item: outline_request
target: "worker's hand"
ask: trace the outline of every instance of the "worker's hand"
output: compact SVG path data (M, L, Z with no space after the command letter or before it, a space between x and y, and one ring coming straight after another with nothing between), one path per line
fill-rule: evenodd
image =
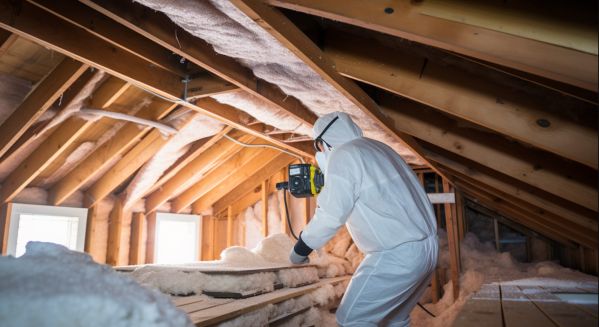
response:
M304 264L309 263L309 259L308 256L303 256L299 254L296 253L294 249L292 249L289 258L292 264Z

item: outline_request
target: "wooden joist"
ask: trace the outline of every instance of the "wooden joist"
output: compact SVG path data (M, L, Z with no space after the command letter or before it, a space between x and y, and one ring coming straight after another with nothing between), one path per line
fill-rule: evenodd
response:
M275 155L277 151L272 149L250 148L243 148L225 162L217 167L195 184L172 200L171 209L174 212L180 212L191 205L195 201L211 193L215 188L221 184L240 183L245 176L250 176L252 167L264 162L269 158Z
M122 49L136 55L152 64L170 71L180 76L184 76L187 73L184 67L174 55L169 50L165 49L148 39L118 24L114 24L112 20L105 16L95 11L76 0L64 0L60 1L46 0L28 0L32 3L57 16Z
M199 213L211 207L214 203L237 187L245 187L245 185L253 185L249 187L257 185L279 170L296 159L284 153L280 153L269 157L264 157L265 160L257 160L250 163L234 173L230 178L222 182L209 193L206 194L193 203L193 213Z
M104 170L106 166L112 163L121 156L142 138L151 128L145 127L140 129L138 124L132 123L127 123L109 140L96 149L50 189L49 194L49 202L55 205L59 205L64 202L67 198L81 187L89 180L93 177L96 172ZM174 109L176 105L155 100L150 106L139 114L140 118L155 120L163 118Z
M0 7L0 27L41 45L99 69L139 87L157 94L176 103L197 111L238 129L272 142L276 145L302 155L309 156L313 154L309 147L301 147L297 143L289 144L255 131L248 127L241 118L240 111L230 106L220 105L212 99L200 105L201 99L194 103L181 101L181 97L184 92L184 85L179 76L158 66L153 65L139 56L132 54L93 34L54 15L49 15L47 11L27 2L23 3L16 15L13 5L8 2L1 2ZM302 106L300 110L305 112L305 108L294 98L285 96L279 89L273 86L269 87L253 79L248 85L253 86L263 92L276 95L276 102L280 102L287 106ZM154 29L160 29L169 42L176 44L176 40L172 39L172 30L162 30L167 26L172 26L172 22L164 16L159 25L154 22ZM178 41L185 42L192 42L188 47L193 48L197 44L202 42L194 38L189 41L181 34ZM197 54L198 56L215 52L205 43ZM215 65L222 60L238 65L235 61L224 56L214 55ZM316 118L312 113L311 117L303 117L312 124ZM157 14L148 10L147 14Z
M25 132L86 70L89 66L68 58L66 58L36 86L14 112L4 121L0 127L0 157L2 157L9 149Z
M153 129L136 145L125 155L107 172L86 191L86 196L92 205L100 201L128 178L134 174L139 168L149 160L163 147L171 140L173 135L166 137L157 129ZM183 128L192 122L195 115L187 118L186 122L180 127Z
M555 201L547 200L534 192L520 187L516 183L508 181L488 173L471 165L467 165L463 163L448 157L447 155L443 156L433 151L427 150L427 156L445 169L450 169L451 176L458 176L462 178L466 178L477 183L497 190L516 198L519 198L537 207L542 208L544 211L552 213L575 224L596 232L598 231L598 227L594 219L594 215L590 210L588 215L579 213L570 206L562 205Z
M583 52L527 38L421 14L419 4L408 0L402 0L392 3L373 2L365 3L359 0L334 0L330 1L310 0L266 0L270 4L338 21L436 47L504 66L574 85L597 92L597 55Z
M4 181L0 198L0 202L6 202L10 201L57 158L83 133L93 124L93 121L83 119L78 117L72 116L65 121L46 138L33 153L26 158ZM95 108L104 108L112 102L114 94L102 91L91 101ZM82 89L93 86L90 83L96 83L98 78L97 73L89 77L90 78L86 84L82 85ZM78 95L76 95L64 106L69 106L76 100ZM126 83L122 82L121 87L128 87ZM114 89L110 87L111 92Z
M82 2L112 19L177 54L246 91L276 106L305 123L311 126L317 118L313 113L303 106L299 100L286 95L276 86L254 76L252 72L233 59L216 53L211 46L204 41L191 35L176 25L163 14L134 3L113 2L101 0L83 0ZM177 30L177 38L172 38L173 32Z
M227 160L241 149L239 146L230 140L222 138L222 135L218 135L213 138L216 142L202 153L183 167L159 188L149 195L146 199L146 211L151 212L155 210L161 205L184 190L191 188L190 181L197 179L197 176L203 176L220 164ZM254 137L246 135L238 139L242 142L248 142L253 141Z
M414 153L414 155L427 162L426 158L422 155L420 147L412 137L395 128L394 123L384 115L372 98L355 83L343 77L335 70L333 62L298 28L285 16L278 10L255 0L232 0L233 4L262 27L318 74L341 94L356 106L397 141L403 144Z
M405 132L417 138L440 147L499 172L563 198L597 212L597 191L595 185L570 178L568 174L578 174L584 170L570 166L571 171L545 169L557 164L556 160L550 161L541 154L498 137L479 131L459 127L452 121L417 103L406 100L400 101L390 98L382 98L381 108L395 121L396 126Z
M370 40L347 36L340 33L328 33L324 52L335 61L336 69L344 76L370 84L426 105L536 147L597 169L597 130L576 123L568 118L554 114L543 108L551 104L546 100L541 98L534 99L534 95L515 92L513 88L505 86L493 81L459 69L437 63L424 57L380 45ZM543 127L538 124L543 121Z

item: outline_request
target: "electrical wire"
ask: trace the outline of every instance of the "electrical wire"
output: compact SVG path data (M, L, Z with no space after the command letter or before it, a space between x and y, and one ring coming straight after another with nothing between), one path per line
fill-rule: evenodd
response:
M85 108L78 111L79 114L96 116L113 118L114 119L127 121L156 128L165 133L170 135L178 133L177 129L165 124L158 122L122 113L96 109L89 108Z
M436 318L436 316L431 312L424 307L421 303L417 302L417 305L428 314L434 318Z
M293 229L290 219L288 207L287 198L287 188L286 188L284 189L283 190L283 198L285 209L287 223L291 234L296 240L300 240L299 239L294 232Z
M287 154L296 158L300 160L301 163L305 163L304 159L300 156L292 152L277 147L269 144L250 144L244 143L233 138L225 134L224 137L233 142L244 147L257 148L269 148L274 149Z

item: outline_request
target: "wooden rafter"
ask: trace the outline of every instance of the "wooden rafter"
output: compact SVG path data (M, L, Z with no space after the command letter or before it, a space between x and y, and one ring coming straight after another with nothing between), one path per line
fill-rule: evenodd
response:
M78 117L70 117L55 130L39 145L38 149L26 158L4 181L0 198L0 202L7 202L11 200L57 158L88 128L93 124L93 121L85 120ZM114 94L109 92L101 91L92 101L95 107L104 108L112 102L114 98ZM95 76L91 76L89 82L83 85L82 88L89 87L88 83L91 83ZM121 82L121 88L129 87L125 82ZM110 91L113 91L112 84L109 84ZM65 107L71 104L66 102ZM120 93L120 89L115 92ZM75 101L75 97L70 100Z
M301 121L311 126L316 119L315 115L301 104L296 98L286 96L277 86L255 77L252 72L233 59L217 54L212 47L200 39L194 37L184 31L164 15L134 3L113 2L101 0L81 0L87 5L144 36L179 55L248 92L280 108ZM172 34L175 30L179 31L177 39L172 38Z
M596 216L591 212L587 215L582 214L573 209L571 205L568 206L559 204L555 201L547 200L531 191L522 188L512 182L507 181L465 164L452 159L447 156L444 156L427 149L427 157L436 162L447 170L450 170L453 176L459 176L463 179L466 178L479 184L488 186L516 198L519 198L537 207L542 208L541 214L544 212L549 212L561 217L565 220L593 231L598 232L598 227L594 217Z
M576 229L571 226L567 227L560 226L559 220L548 220L536 214L536 208L508 196L504 198L504 194L497 194L493 189L486 187L483 189L477 186L465 183L457 177L455 184L466 193L490 208L496 210L513 219L517 222L563 244L570 244L574 242L596 247L597 245L596 234L593 236Z
M290 151L306 156L310 156L314 153L307 147L296 144L287 144L279 140L271 138L248 127L241 118L240 111L233 107L222 105L212 99L202 103L203 99L193 102L182 102L181 98L185 89L180 77L160 67L152 65L139 57L119 48L79 27L69 23L29 3L23 3L15 15L14 7L9 2L1 2L0 7L0 28L4 28L20 36L97 68L137 86L171 100L177 103L207 115L237 129L262 138ZM291 105L298 100L284 96L277 87L266 87L261 83L254 80L253 85L262 92L270 93L279 92L276 100ZM213 64L218 66L221 61L237 63L224 56L209 57L217 62ZM201 56L213 50L206 45L194 55ZM155 29L162 29L173 22L168 20L160 22L168 25L153 25ZM202 43L195 38L193 44ZM170 39L171 31L168 32L170 42L176 42ZM306 120L314 121L316 117L312 117ZM166 38L165 30L162 35ZM191 44L189 48L195 48Z
M254 161L244 167L233 175L227 180L220 184L211 191L194 202L192 208L194 213L199 213L211 207L221 198L236 188L246 187L246 185L253 185L249 187L257 185L296 159L283 153L269 157L262 161Z
M18 36L12 33L2 29L0 29L0 58L8 50L13 43L17 40Z
M270 4L377 31L494 63L570 84L597 92L597 56L579 51L527 38L421 14L418 4L408 0L400 0L393 3L381 2L365 2L358 0L334 0L330 1L310 0L266 0Z
M88 32L145 60L154 65L161 67L183 77L187 73L184 67L172 53L166 49L130 30L125 28L103 15L93 10L76 0L64 0L60 1L46 0L28 0L28 1L61 18L84 29Z
M6 153L9 149L25 132L65 91L70 86L84 73L88 66L71 59L66 58L51 72L39 83L14 112L14 113L5 120L0 127L0 157Z
M250 174L251 167L267 160L265 159L275 155L277 151L272 149L250 148L243 148L228 160L217 167L195 184L173 199L171 206L171 210L175 212L180 212L191 205L193 202L209 193L221 183L231 183L238 179L242 179L246 176Z
M369 40L346 36L339 33L328 33L324 52L335 61L336 69L343 75L367 83L421 103L531 145L597 169L597 130L577 124L570 120L547 111L542 107L549 105L542 99L535 99L532 95L515 93L513 89L464 71L433 62L425 58L383 46ZM540 127L539 120L550 126Z
M138 125L134 123L127 123L109 140L96 149L82 161L72 170L52 187L49 192L49 202L54 205L59 205L88 181L92 178L97 171L102 171L117 158L121 156L142 138L151 128L147 127L140 129ZM176 107L176 104L161 102L156 110L146 109L138 117L154 120L158 120L164 117Z
M211 147L207 149L199 156L182 167L178 173L173 176L161 187L149 195L146 199L146 211L151 212L155 210L161 205L173 197L178 195L181 191L189 189L193 185L189 185L190 181L196 180L198 176L202 176L208 173L218 165L223 163L240 150L239 146L229 140L221 139L222 135L217 135L212 139L217 140ZM254 137L246 135L241 137L239 141L246 142L253 141ZM174 207L178 206L174 203ZM172 208L176 212L176 208Z
M334 68L334 63L300 30L278 10L255 0L233 0L232 2L239 9L256 22L298 57L338 91L361 110L369 117L380 125L383 130L410 149L426 163L426 158L422 156L420 147L412 137L397 130L390 120L382 113L375 102L356 84L340 75Z
M482 132L456 127L446 118L431 111L419 104L407 101L398 102L391 98L382 98L382 107L385 112L392 117L396 125L405 132L417 138L445 149L526 183L534 186L597 212L597 191L595 187L570 178L566 174L543 168L545 166L551 167L552 162L541 162L531 154L531 150L526 150L516 144L509 144L506 140L494 138Z
M162 147L166 145L173 136L170 136L165 138L159 130L153 129L136 145L112 167L97 181L87 190L86 195L88 203L92 205L100 201L128 178L134 174L137 170L157 153ZM191 115L186 121L182 128L191 122L196 115Z

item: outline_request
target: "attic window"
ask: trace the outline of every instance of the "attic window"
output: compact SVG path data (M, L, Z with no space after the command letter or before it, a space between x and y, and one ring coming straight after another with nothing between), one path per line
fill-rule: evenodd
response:
M159 264L172 263L185 263L199 261L201 231L200 230L201 226L199 216L192 215L165 213L157 213L156 222L155 249L156 247L154 262Z
M7 254L15 256L20 256L25 253L25 247L28 242L33 241L49 242L63 245L72 250L79 251L83 251L84 247L87 217L87 209L81 208L59 207L41 205L19 204L16 203L12 205L7 250Z

